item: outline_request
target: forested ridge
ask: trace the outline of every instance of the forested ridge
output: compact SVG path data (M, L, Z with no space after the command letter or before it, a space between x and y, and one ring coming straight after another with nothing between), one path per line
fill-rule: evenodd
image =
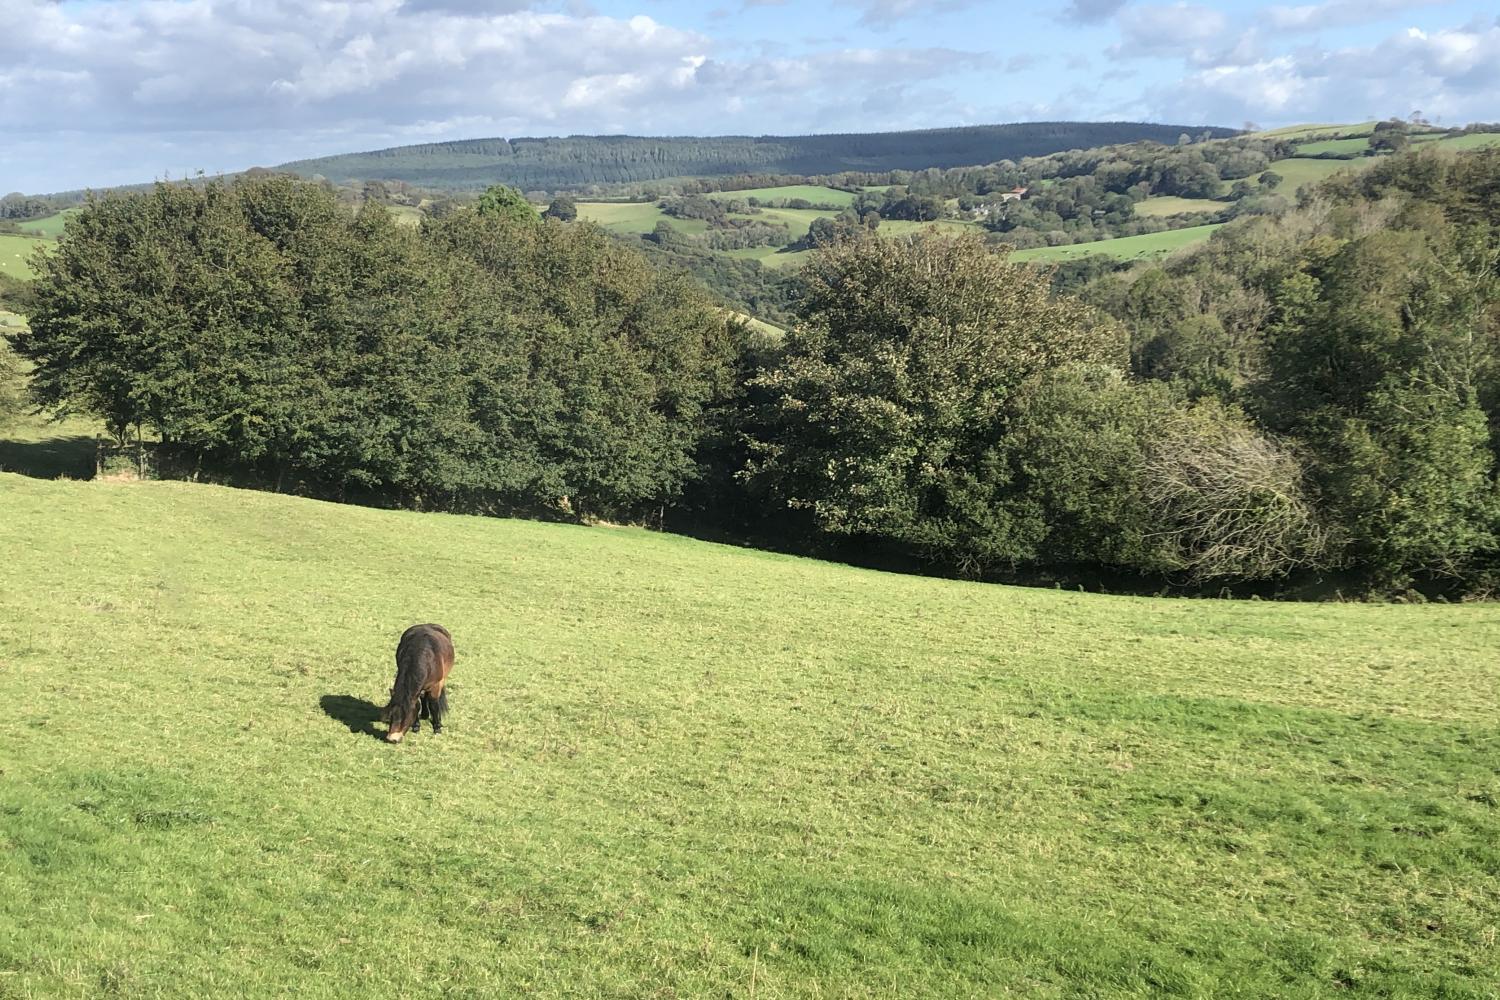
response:
M696 249L659 244L646 255L562 210L543 218L515 191L500 187L417 228L401 226L376 202L353 214L330 188L278 175L90 199L18 301L32 328L14 337L36 403L101 417L119 438L155 436L164 471L339 498L433 509L648 521L813 552L894 561L970 577L1090 580L1125 575L1151 586L1252 586L1274 593L1485 595L1500 587L1500 152L1400 154L1301 192L1297 203L1229 224L1199 250L1164 262L1073 274L1066 283L972 234L882 236L878 230L836 226L786 282L760 286L732 260L722 280L787 320L785 336L760 334L715 303L681 269Z
M319 175L337 183L359 180L396 180L436 190L477 190L499 183L531 191L691 177L741 174L818 175L849 171L881 171L980 164L1066 150L1147 140L1173 144L1180 136L1223 137L1234 133L1230 129L1141 123L1046 122L961 127L900 132L786 136L658 137L618 136L581 136L530 138L493 138L415 145L290 162L277 168L304 176Z

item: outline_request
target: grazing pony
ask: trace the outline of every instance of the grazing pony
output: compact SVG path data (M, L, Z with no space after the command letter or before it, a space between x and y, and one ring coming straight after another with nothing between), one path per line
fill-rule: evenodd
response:
M450 633L444 627L434 624L414 625L402 634L396 653L397 673L388 704L380 717L390 725L385 740L394 743L400 742L408 730L419 731L422 717L431 718L434 733L441 733L443 716L448 710L445 685L454 661L454 650Z

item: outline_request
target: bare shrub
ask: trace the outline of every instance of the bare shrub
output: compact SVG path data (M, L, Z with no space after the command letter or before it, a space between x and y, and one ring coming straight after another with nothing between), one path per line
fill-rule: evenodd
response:
M1226 577L1265 579L1284 575L1294 569L1316 564L1327 545L1326 534L1304 489L1302 463L1289 448L1258 432L1221 407L1207 404L1173 414L1147 449L1143 489L1146 502L1160 528L1152 534L1174 562L1197 580Z

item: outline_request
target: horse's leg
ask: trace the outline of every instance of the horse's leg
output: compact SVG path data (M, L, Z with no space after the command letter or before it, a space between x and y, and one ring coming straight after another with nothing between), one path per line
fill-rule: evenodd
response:
M419 699L419 709L416 721L414 723L412 728L414 732L420 731L421 719L432 717L431 704L432 700L428 694L422 693Z
M435 698L431 699L431 717L434 734L442 732L442 719L448 709L446 694L446 689L442 688Z

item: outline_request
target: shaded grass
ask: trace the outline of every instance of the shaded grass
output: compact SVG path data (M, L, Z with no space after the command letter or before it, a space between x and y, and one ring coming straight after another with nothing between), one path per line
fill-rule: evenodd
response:
M1157 233L1062 246L1038 248L1017 251L1012 254L1013 259L1020 261L1051 262L1097 254L1124 260L1150 258L1170 253L1206 240L1222 223L1164 231Z
M1116 598L893 576L637 531L376 511L189 484L64 484L0 476L0 696L25 713L5 734L0 803L0 989L19 995L344 995L418 991L448 995L1054 996L1489 996L1494 992L1500 899L1500 734L1494 718L1500 607L1291 605ZM451 725L394 749L370 737L401 628L428 619L449 625L458 644Z
M80 418L67 418L57 422L42 414L24 413L13 423L0 428L0 472L17 473L35 478L52 479L63 477L74 479L90 479L95 473L96 442L103 429L97 421Z

